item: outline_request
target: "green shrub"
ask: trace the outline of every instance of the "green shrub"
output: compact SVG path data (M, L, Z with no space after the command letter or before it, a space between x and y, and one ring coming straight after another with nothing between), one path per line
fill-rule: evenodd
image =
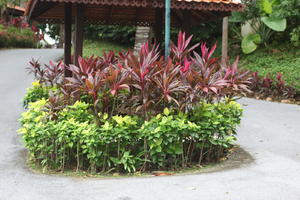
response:
M3 31L3 33L0 29L0 48L7 47L8 45L8 38L7 33Z
M236 128L240 121L242 111L238 104L230 100L234 96L243 94L248 89L249 81L248 72L242 72L237 69L238 59L232 65L228 63L226 67L220 65L217 58L211 57L217 47L208 48L205 43L201 45L201 55L197 53L191 54L200 44L188 47L192 37L186 37L185 33L180 32L178 38L178 44L172 44L170 57L165 61L160 55L158 47L149 47L148 43L143 45L138 55L128 52L117 53L112 51L105 53L101 57L79 58L79 66L69 66L74 77L64 77L61 62L43 66L33 59L30 63L29 70L44 87L55 86L57 91L51 94L47 100L43 99L29 104L29 109L23 114L21 119L22 127L20 131L23 135L25 143L29 150L32 160L38 165L55 170L73 169L97 172L127 172L175 169L214 162L224 157L236 138Z
M20 28L15 27L11 26L8 26L6 30L8 33L16 33L20 32Z
M55 88L45 87L47 86L42 85L38 82L33 82L32 85L32 87L27 89L27 92L23 100L23 107L26 108L28 107L29 103L35 102L42 99L48 99L49 97L49 92L51 91L55 91Z
M31 29L27 28L21 28L10 26L3 26L3 24L0 28L0 47L8 47L27 48L33 48L37 46L37 40L35 34Z
M300 45L300 26L298 27L293 29L293 30L290 34L291 38L291 42L295 47L299 47Z
M259 72L260 76L267 76L269 72L273 76L273 80L279 71L283 76L285 80L287 85L294 87L298 90L300 89L300 72L299 68L300 64L300 52L299 48L291 48L291 44L281 44L283 45L270 46L270 48L265 48L259 49L255 52L253 54L247 55L242 56L241 59L240 66L245 69L255 72Z
M103 114L101 120L103 125L97 126L94 122L94 118L89 109L91 105L81 102L76 102L73 106L68 106L58 113L58 118L55 122L51 120L47 110L49 103L44 99L29 104L29 109L23 114L21 119L22 127L20 131L23 135L26 146L29 150L32 160L44 167L52 169L71 169L76 164L76 169L85 170L89 169L95 172L115 171L122 172L134 172L137 170L143 170L147 164L149 170L160 169L172 169L199 164L215 160L225 153L227 148L231 146L236 139L236 127L240 122L242 111L239 104L234 102L213 104L203 103L192 112L188 114L177 113L166 108L163 113L159 114L148 121L144 121L136 116L114 116L109 119L107 114Z
M109 25L89 25L85 27L85 38L89 39L90 40L99 40L115 42L115 43L125 45L133 45L135 40L135 34L136 28L133 26L110 25Z
M3 31L5 28L5 26L1 24L0 25L0 31Z

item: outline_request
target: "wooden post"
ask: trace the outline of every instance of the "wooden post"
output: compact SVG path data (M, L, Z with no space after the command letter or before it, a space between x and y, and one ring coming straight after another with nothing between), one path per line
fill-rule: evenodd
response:
M65 65L67 65L71 64L71 38L72 20L72 4L68 3L65 3L64 8L64 61ZM67 77L71 77L72 75L71 71L65 69L65 76Z
M83 4L76 4L76 8L75 23L75 38L74 55L74 63L77 67L78 65L78 57L81 56L82 56L83 50L83 35L84 17L84 9Z
M228 27L229 29L228 24L228 17L224 17L223 20L222 38L222 63L225 64L228 57Z
M64 25L62 24L60 24L59 33L59 40L57 48L58 47L59 48L63 48L64 40Z

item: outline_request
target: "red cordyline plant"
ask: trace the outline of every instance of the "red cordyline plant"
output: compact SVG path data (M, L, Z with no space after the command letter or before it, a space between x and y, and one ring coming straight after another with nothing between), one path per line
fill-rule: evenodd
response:
M61 96L57 94L52 93L49 95L48 104L46 105L46 109L49 114L50 115L46 117L48 117L52 120L56 120L58 117L58 112L65 108L66 104L64 104L64 102Z
M227 83L224 93L228 95L229 96L240 94L246 95L246 93L250 93L251 92L249 88L250 83L251 83L249 78L250 72L248 71L241 72L238 70L238 66L239 58L238 56L232 65L231 66L228 62L225 72L225 76L223 78Z
M177 66L172 64L172 60L170 59L169 59L165 66L161 68L160 69L155 75L154 73L154 79L153 79L157 86L160 90L160 94L161 98L159 99L158 103L164 100L164 101L169 103L174 102L180 107L182 103L180 100L181 100L188 88L188 86L184 84L180 77L180 71L181 69ZM181 96L181 98L177 97Z
M85 59L79 56L78 60L79 66L72 65L68 66L68 69L75 75L79 77L77 78L83 79L87 78L89 74L95 73L99 67L99 58L92 56L89 58Z
M149 47L149 43L145 43L147 44L143 45L138 55L136 57L131 51L125 61L124 66L129 72L130 80L130 85L134 88L134 92L131 98L132 102L136 107L137 112L143 109L144 117L147 118L148 112L148 107L154 103L151 97L151 92L154 88L153 79L153 75L156 69L157 63L160 57L158 50L158 46Z
M71 65L67 68L72 72L73 76L74 77L65 78L65 84L70 88L72 88L73 92L71 93L75 94L88 95L92 98L94 109L95 116L97 116L98 108L97 104L99 103L99 94L102 89L103 89L105 73L99 69L98 64L100 59L92 57L85 59L81 57L78 58L78 60L79 66Z
M112 51L107 52L109 53L103 52L103 57L99 59L99 64L100 68L105 68L112 64L116 64L118 62L118 58L116 57L114 52Z
M171 43L171 56L176 63L177 64L181 65L187 59L189 59L190 53L194 51L199 45L199 43L198 43L191 47L189 47L191 41L193 36L192 35L187 38L186 37L186 33L180 31L178 37L177 41L177 45Z
M45 85L55 86L60 83L61 80L62 82L62 78L64 70L64 66L62 62L54 63L51 60L48 66L46 63L43 67L37 60L31 59L33 60L28 63L30 64L29 67L27 67L28 72L34 74L35 79L42 83L47 84Z
M90 96L92 100L95 114L97 116L98 112L110 112L113 114L115 110L115 104L118 98L117 95L121 90L130 90L130 87L126 84L129 72L129 71L122 66L118 61L113 52L107 54L105 53L103 58L97 57L91 57L86 59L79 57L78 61L80 66L71 65L67 68L73 73L73 77L69 78L65 78L65 84L67 89L72 88L73 92L65 92L66 95L77 95L77 94L86 95ZM121 55L125 58L124 54L119 54ZM76 96L72 97L76 100Z
M63 101L67 104L71 104L80 99L91 103L95 116L99 116L99 113L108 113L110 117L114 115L123 114L137 115L147 120L167 107L187 112L201 101L216 101L222 97L227 96L232 96L236 94L243 94L243 91L248 90L248 73L239 71L237 67L238 63L238 59L231 65L227 63L226 67L220 65L219 58L213 57L216 47L208 48L205 43L201 44L201 53L194 52L199 43L190 48L189 46L192 36L186 38L186 34L181 32L178 37L178 41L176 45L172 44L171 55L166 62L160 54L159 47L156 45L150 46L148 42L143 46L136 56L131 52L115 54L114 52L105 53L102 57L78 58L79 66L71 65L66 67L73 73L73 77L67 78L56 84L63 97ZM46 80L57 82L55 74L62 74L61 63L56 64L50 63ZM37 62L32 62L33 72L37 74L41 74L45 77L44 72Z
M292 87L287 85L283 79L283 75L279 72L276 74L275 78L272 78L271 74L269 72L265 77L259 76L258 72L253 72L250 81L251 82L250 87L254 94L260 97L264 98L268 97L283 98L294 98L296 94L296 90Z
M51 60L49 65L45 65L45 73L44 78L45 76L45 81L49 83L52 86L59 83L61 80L62 82L62 78L64 71L64 65L61 61L56 64L54 64Z
M202 45L202 56L198 55L200 54L195 53L195 58L193 63L194 65L194 72L190 74L192 75L194 80L197 80L195 85L193 86L197 89L200 90L205 93L208 94L212 92L215 94L218 94L218 90L225 86L228 83L222 78L222 74L220 66L217 62L217 58L211 58L212 54L213 53L211 53L208 57L206 53L207 51L206 45ZM213 48L210 52L211 52L215 51L214 50ZM195 84L193 81L191 85Z
M212 102L213 97L220 95L220 90L227 85L226 79L225 81L222 76L222 72L217 58L213 58L212 56L215 50L215 47L211 48L212 49L207 48L206 44L204 42L201 46L201 55L195 52L194 53L194 58L192 58L192 63L190 69L185 76L186 83L188 84L189 88L188 93L187 91L186 96L185 111L190 109L201 100L205 99Z
M29 62L29 66L26 68L29 74L33 74L35 79L36 80L37 80L41 83L45 82L45 70L39 62L38 60L33 59Z
M120 64L118 64L116 69L112 64L109 68L105 81L108 86L109 89L112 96L114 96L121 90L126 90L130 91L130 88L128 84L127 83L128 79L129 71L124 69Z

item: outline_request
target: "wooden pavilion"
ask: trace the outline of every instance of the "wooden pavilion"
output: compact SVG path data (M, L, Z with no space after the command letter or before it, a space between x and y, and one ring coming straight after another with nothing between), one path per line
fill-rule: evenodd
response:
M19 17L24 15L25 9L25 8L19 6L15 6L9 5L7 7L7 11L8 15L14 16L15 17Z
M164 14L165 0L30 0L27 5L25 14L29 20L34 20L43 23L64 23L64 38L65 43L64 48L64 58L65 64L71 64L71 32L72 24L75 24L74 63L77 64L78 55L82 55L83 43L83 27L85 23L102 24L112 24L146 26L153 26L155 36L158 41L162 41L162 36L164 21ZM180 27L187 32L190 27L198 24L225 17L230 15L231 11L241 11L244 7L239 0L171 0L171 25Z

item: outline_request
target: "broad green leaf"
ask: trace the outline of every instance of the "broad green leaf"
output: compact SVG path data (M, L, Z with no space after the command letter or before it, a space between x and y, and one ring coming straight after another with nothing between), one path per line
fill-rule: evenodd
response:
M103 116L104 121L105 120L108 119L108 114L106 112Z
M161 146L157 146L155 150L156 150L157 153L160 153L162 151L162 147Z
M167 117L170 113L170 112L168 108L166 108L164 109L164 113Z
M156 140L155 144L158 146L162 144L163 140L161 137L160 139Z
M272 2L268 0L260 0L261 2L260 1L261 9L261 10L267 14L272 14L273 11L272 6Z
M261 43L261 38L259 34L249 34L243 38L242 43L242 49L245 54L247 54L251 53L257 49L257 45Z
M229 18L229 22L233 22L237 23L238 22L242 22L243 20L242 13L240 12L232 12L231 16Z
M262 17L261 20L263 23L271 29L275 31L281 32L285 30L287 26L287 20L285 18L269 17Z
M71 142L67 145L70 145L68 146L72 148L73 146L73 142Z
M178 155L183 153L182 145L176 145L175 148L175 154L177 154Z

